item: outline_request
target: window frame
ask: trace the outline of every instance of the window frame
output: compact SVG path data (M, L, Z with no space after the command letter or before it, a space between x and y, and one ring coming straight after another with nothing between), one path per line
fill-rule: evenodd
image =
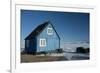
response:
M49 35L53 35L53 30L53 28L52 27L48 27L47 30L47 33ZM49 32L48 30L51 30L52 32Z
M42 47L46 47L46 39L44 38L40 38L39 41L39 46Z

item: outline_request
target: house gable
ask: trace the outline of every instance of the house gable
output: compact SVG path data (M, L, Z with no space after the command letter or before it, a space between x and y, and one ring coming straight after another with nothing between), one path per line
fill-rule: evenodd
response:
M56 49L60 47L60 38L58 34L55 29L51 23L48 23L48 24L44 29L37 37L37 46L38 50L36 51L43 51L44 49L47 50L52 50ZM40 42L40 39L45 39L46 40L45 44L46 42L46 46L44 47L40 47L40 43L39 45ZM48 29L53 29L51 31L53 32L50 34L48 34Z

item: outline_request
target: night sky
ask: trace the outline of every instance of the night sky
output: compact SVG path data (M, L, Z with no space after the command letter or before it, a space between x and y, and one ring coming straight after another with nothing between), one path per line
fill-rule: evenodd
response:
M85 13L69 12L60 12L48 11L44 11L28 10L21 10L21 47L24 47L24 41L25 37L26 37L40 24L46 21L50 21L53 25L59 35L61 39L61 47L65 46L64 45L64 43L69 42L73 43L78 42L84 42L88 43L87 42L89 43L89 13Z

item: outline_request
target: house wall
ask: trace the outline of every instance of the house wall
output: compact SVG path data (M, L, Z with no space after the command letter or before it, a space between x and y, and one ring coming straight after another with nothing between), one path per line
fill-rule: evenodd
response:
M36 39L35 38L27 41L29 41L28 44L26 39L25 41L25 51L28 53L35 53L36 51Z
M59 43L60 41L55 31L54 30L53 28L53 35L48 35L47 33L47 29L49 26L52 27L50 24L38 35L37 40L37 52L43 51L47 51L51 50L49 51L54 50L60 48L60 44ZM40 39L41 38L46 39L46 47L40 47L39 43Z

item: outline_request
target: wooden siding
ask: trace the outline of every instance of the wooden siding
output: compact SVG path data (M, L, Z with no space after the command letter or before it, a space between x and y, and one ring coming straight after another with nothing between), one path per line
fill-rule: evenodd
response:
M36 42L37 42L35 38L27 41L29 41L29 42L28 44L26 39L25 41L25 51L28 53L35 53L37 49L36 46ZM26 45L29 45L28 48Z
M49 51L54 50L60 48L60 40L56 33L57 32L53 29L53 34L54 35L48 35L47 33L47 29L48 27L52 27L53 28L52 26L50 23L41 33L41 35L40 33L37 37L37 52L45 51ZM40 38L46 39L46 47L41 47L39 46L39 42Z

